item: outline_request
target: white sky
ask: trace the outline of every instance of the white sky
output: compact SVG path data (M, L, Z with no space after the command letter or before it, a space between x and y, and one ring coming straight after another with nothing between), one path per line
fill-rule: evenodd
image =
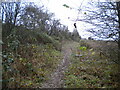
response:
M40 0L34 0L37 2L42 2L40 3L37 3L38 5L42 3L42 4L44 4L50 12L55 13L55 17L59 19L60 19L61 23L69 27L67 28L71 31L73 31L74 27L75 20L77 19L78 15L83 16L82 15L82 12L81 12L78 14L78 10L77 10L80 6L82 2L82 4L81 8L85 5L88 0L83 0L85 1L81 0L44 0L38 1ZM82 37L83 38L87 38L93 34L89 34L91 33L85 31L85 29L87 26L86 27L85 23L79 21L78 23L78 21L76 22L77 28L77 29L79 33ZM65 4L66 4L71 7L75 9L73 9L67 8L62 5Z
M87 6L87 2L90 1L92 1L90 0L32 0L32 2L38 2L35 4L41 5L41 4L45 6L50 12L55 13L55 17L58 19L60 19L61 23L62 24L66 25L70 31L73 31L74 27L75 20L76 20L79 14L79 16L82 17L84 12L79 12L79 13L78 15L78 11L77 9L80 7L82 9L86 4ZM91 27L87 24L79 21L78 23L78 21L76 22L77 28L77 29L82 38L89 38L87 37L92 36L92 34L84 30L88 27ZM75 9L73 9L67 8L62 5L65 4L73 8ZM100 1L104 1L106 0L98 0ZM97 0L92 0L93 1L99 1ZM27 0L23 0L25 1ZM81 4L82 2L82 6Z
M58 19L60 19L61 24L63 24L67 26L68 26L69 31L73 31L74 30L74 26L73 23L74 25L76 18L77 20L78 15L80 15L78 16L81 17L82 17L84 12L79 12L79 14L77 9L81 8L81 9L85 6L87 6L87 2L90 1L99 1L104 2L107 0L0 0L3 1L10 1L8 2L13 1L11 2L15 1L28 2L36 2L36 4L41 5L41 4L45 6L50 12L55 13L55 17ZM91 27L91 26L83 22L78 21L76 22L77 26L77 29L82 38L88 38L88 37L93 35L85 30L86 29L89 27ZM73 8L75 9L65 8L63 5L65 4ZM120 0L109 0L112 1L120 1ZM82 2L82 6L81 4Z

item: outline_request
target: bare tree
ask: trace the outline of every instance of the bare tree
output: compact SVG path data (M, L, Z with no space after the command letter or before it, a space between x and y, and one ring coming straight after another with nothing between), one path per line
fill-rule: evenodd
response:
M117 6L116 10L117 8L117 11L118 21L117 21L119 25L118 28L118 36L119 34L118 39L118 46L120 50L120 2L116 2Z
M81 21L91 24L93 27L86 30L92 33L96 36L103 39L112 39L116 41L117 41L119 50L118 51L118 60L120 60L120 54L119 56L120 52L120 2L111 2L107 0L107 2L89 2L88 6L86 7L85 14L85 18L83 19L79 19L76 21Z
M50 35L58 35L60 26L61 26L60 20L53 19L55 20L51 20L51 27L50 32L49 30Z
M88 7L87 11L86 9L86 14L84 15L86 15L84 19L78 19L78 21L83 21L88 23L94 26L94 29L93 27L88 29L88 31L93 33L96 36L100 38L106 39L110 38L109 39L111 38L115 40L118 39L118 30L119 32L117 15L116 3L114 2L89 2L90 7L95 9L91 9Z
M20 2L2 2L1 5L1 11L2 17L2 21L3 25L2 23L3 27L2 25L3 33L3 37L5 34L5 36L9 35L13 28L15 27L17 18L20 11Z
M49 20L50 20L52 16L51 12L49 15L47 11L48 10L44 10L43 7L44 6L38 7L37 6L33 4L31 5L27 5L24 9L21 14L21 19L20 17L21 26L22 24L25 28L33 30L36 29L40 29L42 31L46 31L46 25L47 25Z

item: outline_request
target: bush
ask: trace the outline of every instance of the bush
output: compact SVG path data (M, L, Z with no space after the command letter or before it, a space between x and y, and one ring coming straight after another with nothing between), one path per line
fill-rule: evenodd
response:
M89 49L91 48L91 46L85 42L87 42L87 40L80 40L80 45L81 47L85 47Z
M7 41L3 42L2 56L3 62L2 61L3 67L3 88L7 88L7 87L11 88L30 87L34 86L39 83L40 84L44 81L47 75L48 74L54 69L58 61L60 60L61 56L60 52L58 51L60 48L60 44L58 40L56 40L50 36L49 36L45 33L38 33L35 31L27 30L23 29L19 29L15 28L10 34L9 36L3 38Z

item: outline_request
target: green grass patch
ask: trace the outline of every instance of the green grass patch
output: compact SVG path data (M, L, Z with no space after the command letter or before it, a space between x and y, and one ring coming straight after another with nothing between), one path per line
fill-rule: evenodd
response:
M119 80L119 73L118 68L119 70L119 65L115 63L110 60L109 59L109 58L105 56L103 57L100 56L99 52L98 52L95 50L91 48L86 49L86 48L84 49L82 48L87 46L83 46L79 48L78 49L79 45L76 49L76 51L73 51L73 54L71 56L71 60L70 58L71 64L66 72L65 71L64 86L66 88L115 88L119 86L120 85ZM75 54L77 50L77 53L81 54L82 52L83 56L81 57L76 57Z
M3 86L5 85L6 87L13 88L22 88L20 87L26 88L39 87L44 81L48 80L48 78L47 76L54 70L61 59L62 58L61 53L60 51L56 50L52 44L43 44L39 45L33 44L29 44L28 46L22 45L19 46L18 53L19 57L15 57L14 54L6 55L7 56L6 59L7 59L6 61L4 57L3 72ZM13 61L9 60L10 57L11 59L12 57Z

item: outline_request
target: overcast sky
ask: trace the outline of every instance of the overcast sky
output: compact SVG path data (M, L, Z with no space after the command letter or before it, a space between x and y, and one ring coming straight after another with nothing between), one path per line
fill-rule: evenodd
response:
M77 29L82 38L87 38L91 36L93 35L85 30L86 29L91 26L83 22L78 21L76 22L76 20L78 17L79 15L79 18L83 17L84 13L84 11L82 12L81 10L80 12L76 9L80 9L78 8L82 9L85 7L83 6L88 6L87 2L92 1L99 1L104 2L107 0L8 0L10 1L14 2L13 1L30 2L35 2L38 6L43 5L51 12L54 13L56 18L59 19L60 19L61 24L63 24L67 26L68 26L69 31L73 31L74 29L74 25L73 25L75 22L77 26ZM67 8L63 6L65 4L71 7L72 8ZM112 1L120 1L120 0L109 0ZM7 0L1 0L4 1L9 1Z
M31 2L37 2L36 4L40 5L44 5L50 12L54 13L56 18L59 19L60 19L61 23L69 27L67 28L71 31L75 30L74 29L74 25L72 24L76 23L77 24L77 29L79 33L82 37L83 38L88 38L88 37L93 35L85 30L86 29L88 28L86 27L91 27L85 23L78 21L77 22L75 21L77 18L79 14L79 18L81 18L84 14L84 12L80 11L79 13L77 9L80 9L78 8L83 9L84 7L84 6L88 5L87 2L91 0L31 0L33 1ZM71 7L73 9L67 8L63 6L65 4ZM97 0L92 0L93 1L99 1ZM102 1L106 1L104 0L99 0Z
M39 5L43 4L50 12L55 13L55 17L59 19L60 19L61 23L69 27L67 28L71 31L73 31L74 27L75 20L77 19L78 15L80 16L84 15L83 14L83 12L79 12L79 14L78 14L78 10L77 10L81 5L81 10L84 6L89 0L40 0L42 1L38 0L33 0ZM91 36L91 34L85 31L86 26L87 27L85 23L79 21L79 23L77 20L76 25L77 23L77 29L79 33L82 37L83 38L89 38L87 37ZM72 8L73 9L67 8L62 5L66 4Z

